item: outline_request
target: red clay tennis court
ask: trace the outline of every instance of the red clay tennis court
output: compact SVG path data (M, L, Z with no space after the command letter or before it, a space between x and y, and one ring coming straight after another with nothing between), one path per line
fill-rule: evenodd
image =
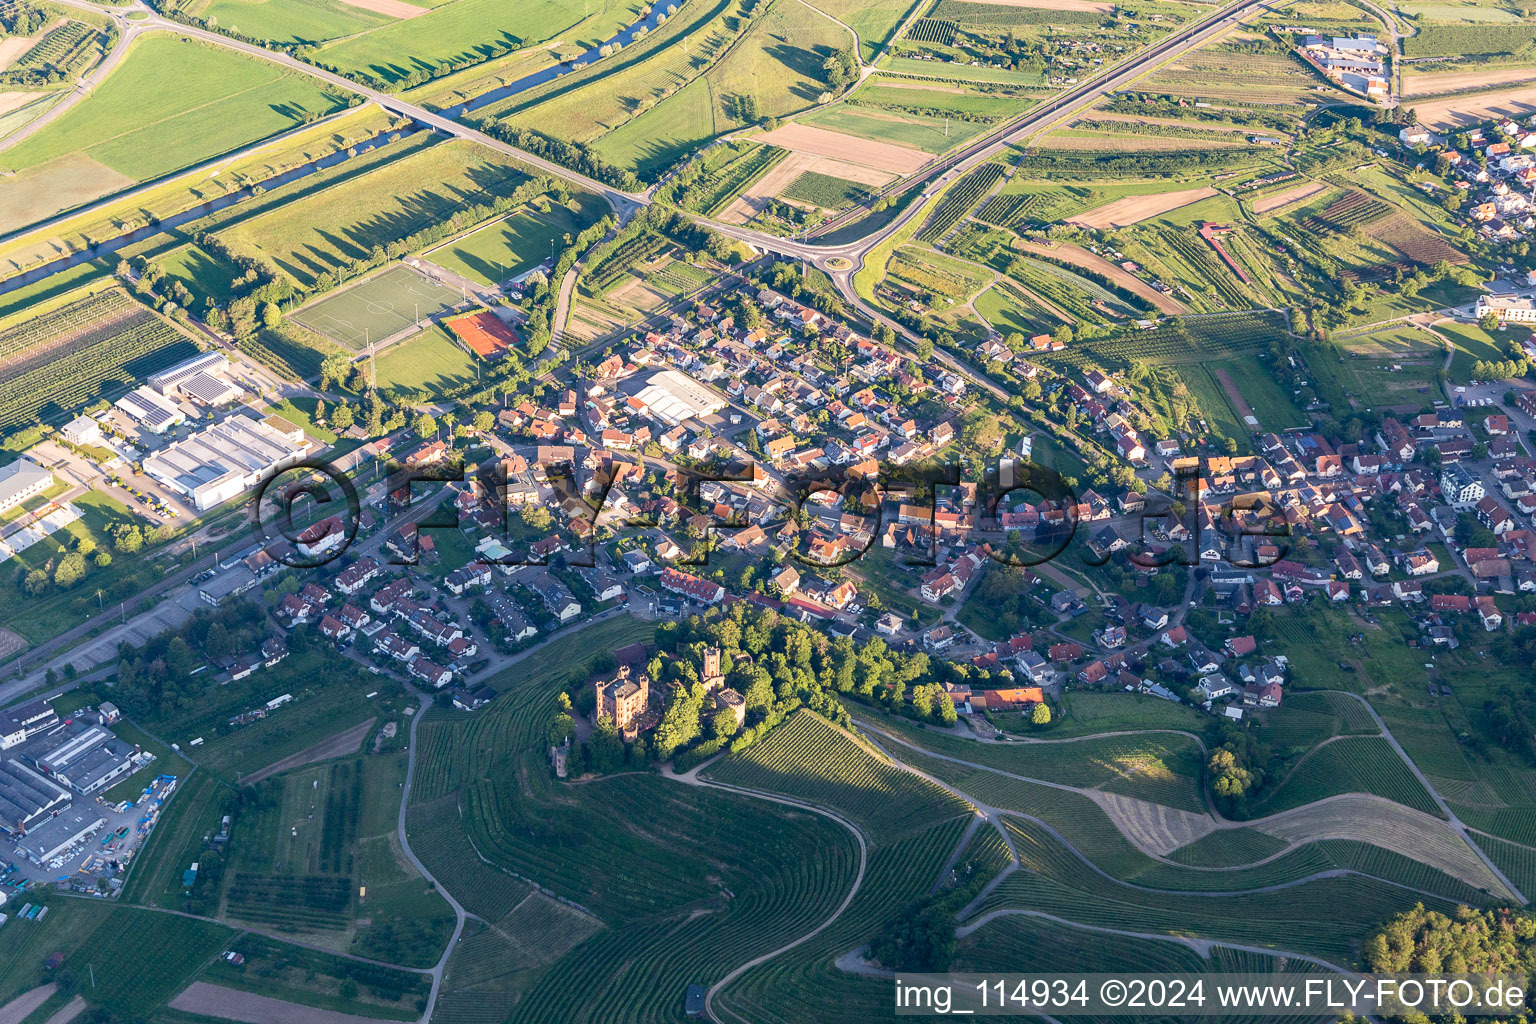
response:
M487 310L446 320L445 324L455 335L466 343L475 354L483 358L499 358L517 342L517 335L494 313Z

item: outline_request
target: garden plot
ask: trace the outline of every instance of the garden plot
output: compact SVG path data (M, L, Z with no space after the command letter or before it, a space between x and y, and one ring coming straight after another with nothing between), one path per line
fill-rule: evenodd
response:
M928 164L932 158L923 151L895 144L873 140L803 124L789 124L757 137L756 141L781 147L795 153L805 153L863 166L898 176L912 174Z
M1069 219L1067 223L1094 229L1127 227L1216 195L1218 191L1208 186L1184 190L1123 198Z

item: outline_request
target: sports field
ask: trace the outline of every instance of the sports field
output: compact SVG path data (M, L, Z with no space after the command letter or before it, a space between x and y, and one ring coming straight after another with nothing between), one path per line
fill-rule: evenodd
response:
M377 358L377 384L382 389L411 392L424 396L436 395L445 389L475 378L476 372L473 358L456 344L444 328L434 325L393 347L384 355Z
M426 259L444 268L488 287L515 278L550 258L553 245L559 245L564 235L577 233L585 222L580 223L565 207L553 206L547 213L524 209L425 253Z
M464 299L460 293L435 282L409 267L397 265L380 274L331 294L291 315L291 319L322 334L355 351L361 351L371 342L380 342L426 319L447 311Z

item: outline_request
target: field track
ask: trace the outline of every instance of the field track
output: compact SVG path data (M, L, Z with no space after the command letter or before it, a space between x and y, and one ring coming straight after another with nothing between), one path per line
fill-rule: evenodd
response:
M1320 182L1310 182L1254 201L1252 207L1255 214L1262 214L1309 198L1327 190L1331 186Z
M0 1008L0 1024L20 1024L55 993L57 986L51 983L26 991Z
M199 981L193 983L169 1003L170 1008L190 1013L253 1024L378 1024L374 1018L320 1009Z
M1236 383L1225 369L1217 368L1213 372L1218 382L1222 387L1234 410L1245 425L1251 429L1256 429L1261 425L1252 408L1246 400Z
M369 719L322 741L306 749L284 758L239 779L239 784L254 784L281 772L306 765L355 753L363 739L367 736L377 719Z

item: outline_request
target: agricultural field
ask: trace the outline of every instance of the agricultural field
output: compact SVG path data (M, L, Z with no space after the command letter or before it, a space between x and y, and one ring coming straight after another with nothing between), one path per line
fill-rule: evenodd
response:
M450 141L388 163L367 175L342 181L253 218L242 220L218 234L237 251L251 251L268 257L305 289L313 286L322 274L342 274L353 263L424 228L446 221L468 203L488 204L494 196L514 187L524 179L522 171L506 158L461 141Z
M329 4L308 0L193 0L179 4L180 13L212 22L230 31L280 44L295 45L315 45L331 39L363 33L394 23L395 17L355 4Z
M454 0L443 4L422 0L419 16L389 18L380 25L346 35L321 48L317 59L355 76L370 78L389 88L413 83L411 74L424 68L440 71L502 55L554 39L584 47L598 45L640 18L640 5L629 0L604 0L578 5L568 0L543 0L509 5L491 0Z
M0 197L9 192L30 197L25 203L0 199L13 212L13 227L39 220L70 206L204 161L343 108L344 99L305 77L210 46L153 34L136 42L125 61L86 99L39 133L4 153L0 165L17 173L0 187ZM159 88L164 67L177 67L178 89ZM46 180L46 190L34 185Z
M135 385L139 379L196 353L196 346L177 329L118 290L110 290L70 303L43 316L20 322L0 332L0 409L0 431L39 420L56 421L101 398L115 397Z
M800 124L931 154L940 154L980 134L987 126L982 123L949 119L928 114L905 112L899 113L844 105L829 107L800 119Z

